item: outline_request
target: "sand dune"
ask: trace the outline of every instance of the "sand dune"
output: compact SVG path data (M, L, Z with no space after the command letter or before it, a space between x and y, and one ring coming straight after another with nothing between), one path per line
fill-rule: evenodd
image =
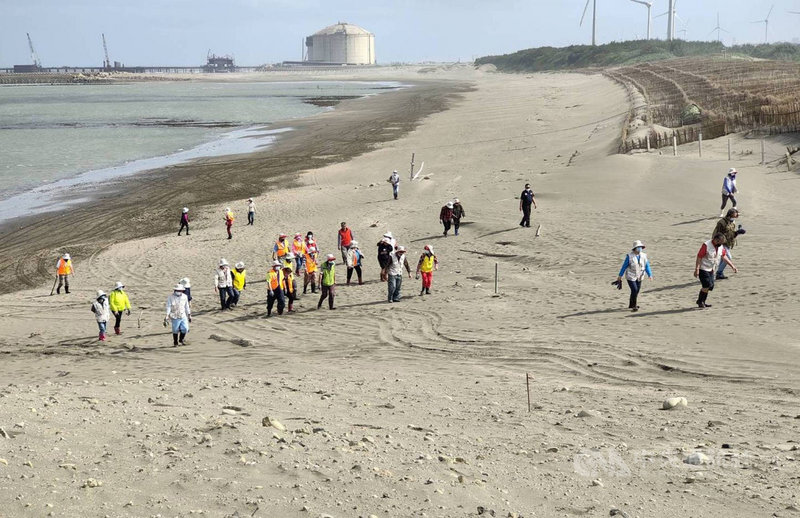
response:
M292 189L273 188L258 198L256 226L245 227L244 200L229 203L239 214L232 241L226 240L221 213L227 202L197 208L190 238L170 234L113 245L76 264L73 294L49 297L49 285L2 296L0 347L4 383L0 421L0 516L185 516L200 512L210 516L726 516L730 514L792 516L800 507L796 488L798 413L798 232L791 216L800 190L797 174L758 164L758 140L734 137L743 225L748 229L733 252L740 273L717 285L708 310L695 309L694 254L715 226L722 178L727 170L726 140L706 142L702 160L691 145L681 148L677 158L664 154L614 155L621 121L630 106L623 90L601 76L554 74L516 76L450 71L439 78L472 84L449 109L429 116L412 132L347 161L302 173ZM277 232L315 231L323 253L334 252L339 221L347 221L366 254L365 286L340 286L336 311L316 310L316 296L302 296L295 314L265 320L265 268ZM419 297L419 281L405 279L401 304L386 304L386 286L379 282L374 243L390 229L415 263L424 244L433 244L441 264L430 296ZM123 323L124 335L99 344L89 305L96 288L109 289L117 279L126 283L135 310ZM195 315L187 347L175 349L160 322L169 288L182 276L192 277ZM645 241L656 279L643 287L638 314L626 311L627 293L609 287L634 239ZM211 281L218 258L247 263L249 284L238 309L220 313ZM468 213L460 236L443 238L437 218L441 204L458 196ZM520 228L517 196L527 181L538 195L532 230ZM395 167L403 177L399 201L393 201L386 179ZM688 398L688 408L663 412L662 401L675 395ZM411 152L425 169L415 182L407 179ZM704 452L708 465L683 462L693 452ZM525 373L531 374L531 412L526 408ZM261 425L266 415L279 420L287 430ZM494 294L495 263L499 269L499 294ZM340 285L345 267L337 264Z

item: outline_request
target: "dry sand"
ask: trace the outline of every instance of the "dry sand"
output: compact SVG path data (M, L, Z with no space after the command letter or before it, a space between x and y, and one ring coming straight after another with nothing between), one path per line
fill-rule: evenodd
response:
M111 246L77 263L73 294L49 297L49 285L0 297L2 310L0 420L0 516L446 516L795 516L800 510L798 359L798 231L791 216L800 192L798 174L758 165L757 141L736 137L733 145L739 170L741 222L748 230L733 252L740 273L719 283L706 310L695 309L694 255L717 221L720 185L728 166L724 141L706 142L703 159L693 158L695 146L682 147L678 158L660 154L613 155L628 100L623 90L601 76L548 74L510 76L451 71L438 79L474 85L447 110L429 115L414 131L349 161L307 171L291 189L273 189L259 198L256 226L243 226L245 201L231 203L239 215L232 241L225 240L221 202L196 211L190 238L167 234ZM347 220L367 255L364 286L339 287L336 311L316 310L316 296L303 296L296 314L265 320L263 279L269 250L278 232L315 230L323 252L334 251L337 223ZM412 265L425 243L432 243L441 262L431 296L418 297L418 281L405 279L402 303L386 304L385 284L379 283L374 244L389 229L409 248ZM97 288L109 289L117 279L125 282L136 310L123 323L124 334L99 344L89 304ZM188 275L193 279L194 317L188 347L175 349L161 324L163 303L176 279ZM610 288L631 241L645 240L656 278L644 285L638 314L626 311L627 293ZM247 262L250 281L237 310L221 313L210 281L218 258ZM468 213L460 237L441 238L438 207L457 195ZM519 229L518 193L531 181L539 204L531 229ZM393 167L404 173L398 202L385 181ZM410 182L406 176L412 151L426 178ZM687 397L687 408L664 411L661 402L672 396ZM526 408L525 373L531 374L531 412ZM492 293L495 263L500 271L500 295ZM694 452L702 452L701 465L683 462ZM261 424L267 415L283 424L277 427Z

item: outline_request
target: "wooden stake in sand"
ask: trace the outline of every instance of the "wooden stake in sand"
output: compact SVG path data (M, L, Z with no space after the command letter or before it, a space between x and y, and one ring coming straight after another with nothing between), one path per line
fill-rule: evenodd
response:
M791 172L791 165L792 159L790 154L787 150L785 157L786 155L787 167L787 171Z
M729 162L731 159L731 140L729 137L727 143L728 158Z
M414 178L414 165L415 153L412 153L410 168L410 179L413 180Z
M677 156L677 138L674 134L673 137L673 156Z
M764 165L765 163L765 141L763 138L761 141L761 165Z
M137 319L137 328L141 328L141 321L144 310L142 310L139 315Z
M535 232L535 237L540 237L540 233L542 226L540 223L537 227L536 234Z
M56 275L53 286L51 290L50 295L51 296L53 295L58 281L58 274L56 274Z
M494 289L494 293L497 294L498 292L498 281L499 267L499 263L495 262L495 270Z
M699 132L698 135L699 153L699 157L703 158L702 157L702 140L703 136L702 132Z
M649 133L646 137L646 141L647 151L650 152L651 150L650 138Z
M531 408L530 387L530 374L526 372L526 380L527 400L528 412L531 412Z

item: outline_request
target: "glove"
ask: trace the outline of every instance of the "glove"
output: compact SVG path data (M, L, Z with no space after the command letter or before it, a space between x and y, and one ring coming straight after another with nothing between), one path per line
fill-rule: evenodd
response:
M163 321L163 327L167 327L168 323L168 317L165 317Z
M192 321L192 320L191 316L188 316L188 322L191 323Z
M130 309L127 309L126 312L127 316L130 316L131 312Z
M737 235L742 235L746 233L746 230L740 227L736 232Z
M622 289L622 281L620 280L616 280L611 283L612 286L616 286L617 289L620 290Z

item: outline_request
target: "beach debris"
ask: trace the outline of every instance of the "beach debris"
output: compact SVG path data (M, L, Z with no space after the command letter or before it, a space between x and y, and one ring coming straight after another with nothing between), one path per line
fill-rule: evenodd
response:
M8 465L8 461L6 459L2 458L0 458L0 464L6 465L6 466Z
M284 431L286 430L285 426L276 419L269 416L267 416L262 419L262 426L267 427L272 427L280 431Z
M83 482L82 488L94 488L99 487L103 485L103 481L97 480L93 478L90 478Z
M671 410L681 408L686 408L688 405L688 400L684 397L673 397L665 400L662 405L662 410Z
M12 438L1 426L0 429L0 437L1 437L5 439L10 439Z
M702 465L711 464L711 459L706 455L701 452L694 452L685 458L683 462L687 464L694 465Z
M596 417L597 415L596 413L591 411L585 410L581 410L577 415L577 417L582 418L592 417Z
M604 487L604 485L601 480L602 479L594 479L593 481L592 479L591 485L594 487Z
M612 516L619 516L623 518L629 518L629 515L624 511L616 508L612 508L610 511L609 515Z

